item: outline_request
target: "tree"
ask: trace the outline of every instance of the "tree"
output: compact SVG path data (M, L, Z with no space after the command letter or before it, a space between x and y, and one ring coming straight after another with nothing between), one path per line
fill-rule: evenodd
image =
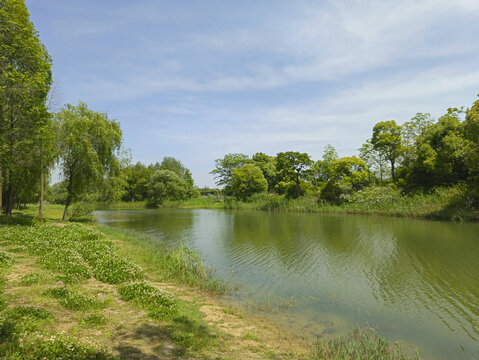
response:
M388 167L387 162L383 154L379 151L375 150L370 140L367 140L361 147L359 150L359 158L364 161L368 169L368 177L370 182L372 182L376 176L382 181L384 180L384 174ZM373 173L374 177L370 175Z
M262 170L258 166L251 164L247 164L243 166L233 170L233 175L231 181L231 188L234 195L239 199L245 201L251 196L256 193L264 192L268 190L268 185L267 181L264 176Z
M194 184L192 176L191 171L185 167L181 162L173 157L164 157L161 163L156 168L159 170L169 170L174 172L189 184L192 189Z
M276 167L275 157L266 154L261 152L257 152L252 156L252 160L253 164L260 168L268 184L268 192L271 192L274 188L278 181L278 173Z
M323 182L331 180L334 176L334 164L338 159L338 155L335 149L332 145L329 144L325 146L323 154L323 159L316 162L313 167L312 171L313 177L315 181L315 185L318 186L318 182Z
M392 181L395 182L395 167L403 151L403 148L401 136L401 126L397 125L394 120L378 122L373 129L373 135L371 139L371 143L376 151L381 152L390 163L391 167L391 173Z
M469 172L466 159L468 142L465 138L465 128L464 124L461 120L462 110L455 108L449 108L447 113L439 118L437 123L432 126L422 135L418 137L416 147L417 154L416 158L409 168L407 176L407 185L412 188L419 187L425 189L430 189L436 186L449 186L455 184L459 181L467 179Z
M105 175L113 175L119 171L119 164L117 156L122 140L122 133L118 122L109 119L106 113L99 113L89 109L86 103L80 102L78 106L68 104L56 114L55 119L57 130L58 147L62 174L67 182L67 195L63 217L66 221L68 208L73 200L80 199L85 192L97 186L101 182Z
M349 185L353 190L357 191L366 186L368 182L368 171L366 163L361 159L355 156L350 157L344 157L338 160L334 164L335 180L338 180Z
M166 200L186 200L189 195L189 184L177 174L170 170L157 170L150 179L148 187L148 203L152 206L156 206Z
M467 154L467 161L472 173L476 175L479 173L479 99L474 102L472 107L468 110L466 114L465 125L465 135L469 142Z
M48 118L48 114L45 103L52 80L51 73L51 60L45 48L41 43L37 32L29 19L29 14L24 2L20 0L1 0L0 5L0 173L2 187L0 191L6 195L3 199L7 216L11 216L15 200L25 186L21 181L26 179L25 174L26 169L32 174L32 166L36 165L34 158L34 145L38 131L45 123Z
M224 191L227 195L231 193L230 184L231 186L231 178L233 174L233 170L246 164L251 162L250 158L247 155L239 153L231 153L225 155L223 159L219 159L215 160L215 169L209 173L213 174L216 180L216 184L219 186L225 186Z
M281 152L277 154L276 159L276 168L277 168L282 180L287 182L291 181L295 183L296 189L295 193L295 197L300 197L300 182L308 177L310 169L313 163L308 154L304 153L290 151L288 152Z

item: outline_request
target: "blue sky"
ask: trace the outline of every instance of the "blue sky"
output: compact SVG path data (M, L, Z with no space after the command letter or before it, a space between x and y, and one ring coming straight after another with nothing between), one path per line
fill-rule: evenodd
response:
M251 154L260 151L273 155L288 150L307 152L316 160L320 159L325 145L332 144L342 156L352 155L371 134L372 125L380 121L393 119L401 123L408 120L417 112L428 112L437 118L452 106L471 106L479 91L479 0L400 0L262 1L104 0L100 1L26 0L33 21L53 60L57 105L87 101L90 108L107 113L122 124L125 148L131 148L133 161L148 163L159 161L165 156L175 156L191 169L197 186L214 185L214 178L208 173L214 168L214 160L232 152Z

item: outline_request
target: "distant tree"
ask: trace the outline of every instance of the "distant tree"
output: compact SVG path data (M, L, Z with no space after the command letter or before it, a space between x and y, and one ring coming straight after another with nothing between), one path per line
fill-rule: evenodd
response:
M395 168L400 157L404 150L402 143L401 132L402 128L393 120L376 123L373 129L373 135L371 139L371 143L376 151L381 152L390 163L391 169L391 178L394 183L396 179L395 174Z
M87 191L97 187L106 175L113 176L118 172L119 168L118 154L122 140L122 134L119 123L109 119L106 113L99 113L89 109L85 102L80 102L78 106L68 104L56 114L55 118L58 134L58 145L61 169L64 178L67 182L67 195L63 217L63 221L67 219L67 212L72 200L80 198Z
M11 216L15 201L21 193L30 184L31 176L39 179L37 160L34 161L36 137L48 118L48 112L46 106L47 95L52 81L51 70L51 60L37 33L29 19L29 14L24 1L14 0L1 0L0 5L0 180L0 191L5 197L0 196L0 213L3 204L7 215ZM22 183L26 179L28 183Z
M465 125L465 135L469 142L467 152L467 161L472 172L475 176L479 175L479 99L474 102L472 107L468 110L466 114Z
M300 186L301 180L307 179L310 173L310 169L313 163L308 154L304 153L290 151L288 152L281 152L277 154L276 159L276 167L283 182L294 182L296 191L295 192L295 197L299 197L301 191Z
M160 204L165 200L184 200L188 199L190 187L186 180L182 179L178 174L170 170L158 170L150 177L148 188L148 204L151 206L156 206Z
M234 195L239 199L245 201L254 194L264 192L268 190L268 184L261 170L258 166L251 164L247 164L243 166L233 170L233 175L231 181L231 188Z
M341 181L348 184L355 191L359 190L367 185L368 181L368 171L366 163L361 159L355 156L350 157L344 157L338 160L334 163L335 181Z
M141 201L147 199L148 191L148 184L150 178L156 170L153 165L147 166L139 162L135 164L125 166L122 170L124 178L126 182L125 192L122 199L125 201Z
M194 182L192 176L191 171L185 167L181 162L173 157L164 157L161 163L156 168L159 170L169 170L174 172L184 180L192 187L194 186Z
M257 152L252 157L252 163L261 169L262 173L268 184L268 192L272 192L274 188L278 181L278 173L276 168L276 164L275 157L266 154L261 152Z
M424 189L428 189L438 186L449 186L455 184L459 181L467 179L469 172L466 159L468 143L464 136L465 130L464 124L461 120L462 110L455 108L450 108L446 114L439 118L437 123L432 126L422 135L418 137L416 147L417 156L414 162L410 165L406 180L409 187L414 188L419 187Z
M231 178L233 174L233 170L251 162L251 159L247 155L239 153L232 153L224 155L224 158L215 160L215 169L209 173L213 174L216 180L216 184L219 186L225 186L224 191L225 193L230 194L231 190L230 188L231 182Z
M359 158L365 161L366 165L368 169L368 174L369 182L373 182L375 178L379 178L382 182L384 179L385 173L388 169L388 164L383 153L375 149L368 139L361 147L359 150Z
M332 145L329 144L325 146L323 154L323 159L316 162L313 166L312 171L312 175L316 186L318 186L320 182L330 181L335 176L334 164L338 159L338 155L335 149Z

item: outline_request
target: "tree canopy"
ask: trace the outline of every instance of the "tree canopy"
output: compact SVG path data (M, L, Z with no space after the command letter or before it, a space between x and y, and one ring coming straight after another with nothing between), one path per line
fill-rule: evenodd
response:
M89 189L93 188L99 184L106 174L115 174L119 169L119 164L117 156L122 142L122 132L118 122L109 119L106 113L101 113L90 110L83 101L76 106L68 104L56 114L55 123L58 134L58 147L62 174L67 182L67 196L63 220L67 218L67 210L73 199L78 199Z

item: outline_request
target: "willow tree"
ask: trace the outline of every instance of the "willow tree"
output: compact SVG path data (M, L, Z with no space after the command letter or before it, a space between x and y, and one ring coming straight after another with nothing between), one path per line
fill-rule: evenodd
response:
M118 156L122 141L122 134L119 123L114 120L109 119L107 113L101 113L90 110L85 102L80 102L78 106L68 104L55 115L55 126L57 127L58 151L62 174L67 184L67 195L63 217L63 221L67 219L67 211L72 201L80 199L87 192L99 185L105 176L115 174L119 169Z
M6 214L10 217L16 199L24 186L23 181L25 172L35 165L35 147L36 137L40 128L44 126L48 118L48 114L45 103L52 80L51 73L51 60L45 48L40 41L38 34L29 18L29 13L23 0L0 0L0 174L3 194Z

